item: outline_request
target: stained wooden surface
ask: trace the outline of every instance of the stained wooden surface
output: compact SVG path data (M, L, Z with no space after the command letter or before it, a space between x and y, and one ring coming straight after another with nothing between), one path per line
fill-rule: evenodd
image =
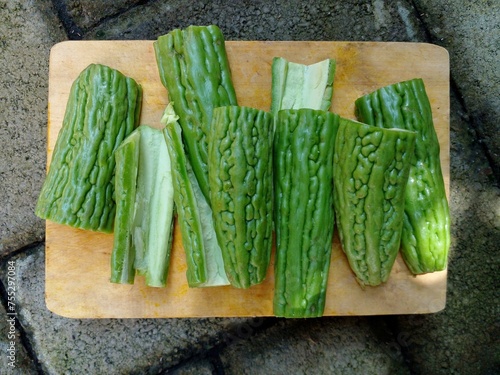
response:
M60 315L77 318L128 318L272 316L273 280L272 264L265 283L244 290L228 287L190 289L185 279L186 266L179 228L175 228L171 267L167 287L159 289L146 287L141 277L136 277L135 285L116 285L109 282L113 236L74 229L46 221L46 302L49 309ZM310 64L328 58L335 58L337 62L332 110L344 117L354 118L354 100L360 96L386 85L418 77L423 78L431 103L436 128L441 146L441 159L447 191L449 182L449 61L447 51L434 45L418 43L324 42L228 42L226 44L239 104L269 110L270 105L271 65L273 57L280 56L295 62ZM144 88L144 97L141 123L157 126L167 102L167 93L159 81L152 41L69 41L55 45L50 54L48 135L47 156L49 165L56 138L61 126L71 85L81 71L91 63L105 64L135 78ZM413 277L399 255L388 282L383 286L361 288L354 279L335 233L325 311L325 315L366 315L428 313L437 312L445 307L447 271Z

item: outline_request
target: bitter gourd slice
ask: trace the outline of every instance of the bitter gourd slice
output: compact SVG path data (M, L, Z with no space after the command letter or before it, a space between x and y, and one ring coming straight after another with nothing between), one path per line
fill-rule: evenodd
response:
M415 147L415 151L410 170L409 182L406 190L405 209L402 237L402 255L410 271L415 274L420 274L442 270L446 268L450 243L450 217L448 204L440 161L440 146L434 126L430 102L422 79L419 78L390 85L357 99L355 103L357 117L362 122L381 127L395 127L417 132Z
M142 88L134 80L107 66L92 63L80 73L71 88L63 121L54 149L49 170L40 193L35 212L41 218L78 228L112 233L115 213L114 188L115 150L126 137L138 125L142 98Z
M209 203L210 201L207 162L208 157L207 142L212 116L212 112L215 107L237 104L236 94L233 86L229 64L227 57L224 38L220 29L214 25L208 26L190 26L185 29L176 29L158 38L154 44L157 63L162 84L167 88L169 100L174 103L175 112L179 118L188 157L203 194Z
M275 274L274 315L284 317L318 317L323 315L329 271L334 223L333 198L333 162L335 135L337 130L339 117L335 113L309 109L279 111L274 142L274 172L276 251Z
M202 194L185 153L182 141L182 130L178 122L178 118L170 102L161 121L165 126L163 131L165 136L172 165L172 173L174 188L174 200L176 204L177 215L182 237L183 246L186 256L187 269L186 274L189 287L202 287L228 285L229 282L225 273L221 250L217 242L211 209Z
M333 94L333 85L336 66L336 61L332 59L328 59L309 65L302 64L291 62L281 57L274 57L272 64L272 90L271 113L276 116L278 111L285 109L294 109L307 108L328 111L331 105Z
M400 248L400 244L405 198L405 193L415 141L415 133L398 129L384 129L341 118L335 146L334 163L334 204L339 235L343 249L360 285L375 286L387 281Z
M174 219L174 204L171 165L166 143L162 130L145 125L141 125L123 142L116 152L118 164L116 179L117 212L115 220L116 224L115 239L112 257L112 282L124 283L133 283L133 274L132 265L137 274L145 276L146 285L154 287L162 287L166 285L170 261ZM120 163L131 163L124 166Z
M228 106L216 108L213 113L213 119L209 142L209 178L212 208L217 238L222 251L226 273L232 285L239 288L246 288L262 282L265 278L269 265L272 243L272 192L273 188L272 167L273 118L271 113L247 107Z
M135 258L135 249L132 237L135 211L139 154L140 131L135 131L125 139L115 152L116 169L115 174L115 191L116 211L114 227L114 240L113 249L111 257L111 276L110 281L114 283L127 284L133 284L135 280L135 270L134 266Z

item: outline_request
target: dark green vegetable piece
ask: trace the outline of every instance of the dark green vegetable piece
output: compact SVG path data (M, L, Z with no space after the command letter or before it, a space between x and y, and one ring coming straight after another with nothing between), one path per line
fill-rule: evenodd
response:
M335 114L318 110L301 109L297 110L281 110L278 115L274 144L275 227L276 234L275 290L274 299L274 315L284 317L317 317L322 316L324 309L331 254L334 223L333 198L333 162L335 135L337 130L339 117Z
M208 147L207 138L209 134L213 108L221 106L236 105L237 101L226 52L224 39L221 31L216 25L208 26L190 26L182 30L176 29L158 38L154 44L157 63L162 84L167 88L170 101L174 103L174 109L179 118L188 157L203 194L209 203L209 189L207 163L208 155Z
M202 194L185 154L182 139L182 130L177 122L178 118L170 102L161 121L166 126L163 130L166 140L172 165L172 174L174 189L174 200L177 208L178 222L182 235L182 241L186 256L187 269L186 274L189 287L203 287L225 285L229 284L224 268L221 250L217 242L211 210Z
M246 288L264 281L268 268L272 243L272 190L273 186L272 169L273 118L270 113L247 107L228 106L216 108L213 113L212 127L209 142L209 177L212 207L217 238L222 251L226 273L232 285L239 288Z
M114 154L115 150L126 137L138 125L141 107L142 93L141 86L118 71L103 65L90 64L78 77L72 85L62 126L55 145L49 170L42 188L35 211L36 215L41 218L78 228L104 232L112 232L115 213L114 186L115 159Z
M174 204L171 165L166 143L162 131L142 124L128 137L116 151L117 169L116 179L117 213L115 219L115 238L111 261L111 281L118 283L133 283L135 273L145 276L146 285L154 287L162 287L166 285L170 261L174 219Z
M380 127L390 128L395 127L417 132L414 154L405 199L405 211L402 238L402 255L411 272L417 274L439 271L446 268L450 242L450 217L448 204L440 161L440 148L433 121L430 103L422 79L415 79L388 86L357 99L355 103L357 116L361 122Z
M334 202L339 236L350 265L361 285L375 286L387 281L399 250L404 211L405 193L415 141L415 133L398 129L384 129L341 118L336 139L334 159Z

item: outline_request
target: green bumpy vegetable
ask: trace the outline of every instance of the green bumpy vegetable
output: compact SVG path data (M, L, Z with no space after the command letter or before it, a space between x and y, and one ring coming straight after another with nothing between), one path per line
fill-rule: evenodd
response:
M158 67L162 84L167 88L170 101L174 103L175 112L179 117L179 122L181 126L189 160L204 196L209 203L210 198L209 191L207 159L208 161L208 138L211 122L213 108L221 106L236 105L237 101L222 33L216 25L208 26L190 26L183 30L176 29L158 38L154 45Z
M272 169L273 116L267 112L247 107L227 106L216 108L213 113L213 119L209 142L209 177L212 207L217 238L222 251L226 273L232 285L239 288L246 288L264 281L269 266L272 243L272 210L273 206L272 195L273 188Z
M202 194L189 162L185 154L182 138L182 131L176 114L170 102L161 121L165 126L163 131L167 144L172 166L172 175L174 187L174 200L177 208L178 222L182 235L182 240L185 253L187 266L186 276L189 287L202 287L228 285L229 282L225 273L221 250L217 241L212 216L212 211Z
M333 196L333 161L335 141L339 118L336 114L319 110L300 109L279 111L274 142L274 174L276 246L274 315L284 317L317 317L322 316L324 309L331 254L334 223Z
M403 222L405 194L415 142L415 133L398 129L384 129L341 118L335 146L334 163L334 203L340 240L351 267L361 285L375 286L387 281L400 248L401 233Z
M446 268L450 242L450 214L440 162L440 148L433 121L430 103L422 79L414 79L385 87L356 100L355 104L357 117L362 122L380 127L390 128L394 127L417 132L414 156L412 160L408 185L406 191L404 220L402 236L402 255L410 271L415 274L420 274L442 270Z
M279 57L275 57L272 63L272 92L271 113L276 117L278 112L283 109L294 109L307 108L328 111L330 108L333 95L333 85L336 66L336 60L328 59L310 65L306 65L287 61L286 59Z
M115 179L117 206L115 221L114 246L111 259L111 282L120 283L133 283L135 273L145 276L146 285L154 287L164 287L167 282L172 242L174 219L174 196L172 180L171 164L166 143L162 131L142 124L120 145L116 152L117 171Z
M114 154L117 147L138 124L141 109L142 89L134 80L125 76L118 71L103 65L91 64L79 75L72 85L62 126L55 145L49 170L39 196L35 212L40 218L82 229L112 233L115 213L114 186L115 159Z

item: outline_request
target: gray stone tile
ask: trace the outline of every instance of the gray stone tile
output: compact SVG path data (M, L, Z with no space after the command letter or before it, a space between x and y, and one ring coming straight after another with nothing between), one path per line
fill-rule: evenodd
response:
M491 183L488 170L489 166L478 143L470 133L469 126L457 100L453 95L452 99L451 138L451 190L452 242L448 278L448 288L447 305L444 311L434 315L404 316L398 318L399 330L406 342L404 349L413 371L424 374L491 374L498 370L500 363L500 347L498 340L500 333L500 300L498 292L498 271L500 263L497 251L500 240L500 190Z
M69 319L58 316L47 310L44 301L44 246L39 246L28 253L23 253L12 258L17 263L18 285L17 299L19 319L24 328L43 370L50 374L60 374L87 373L94 374L117 373L155 373L174 366L181 360L200 353L218 343L224 338L224 332L236 324L243 323L246 319ZM0 276L5 283L5 271L1 270Z
M418 0L414 2L434 42L448 49L450 54L451 74L461 94L472 121L479 134L479 138L487 148L498 181L500 181L500 137L497 136L500 130L498 119L500 115L500 29L499 25L500 15L500 2L492 0L475 1L435 0Z
M136 5L140 4L144 0L107 0L103 1L85 0L63 0L61 5L64 9L64 11L72 20L77 27L84 32L96 25L104 19L112 17Z
M17 309L15 304L16 302L16 272L6 268L6 272L11 278L12 283L9 288L5 287L6 299L11 303L7 305L8 313L3 304L0 304L0 368L4 374L37 374L36 367L31 359L22 343L19 332L16 314ZM7 264L2 264L1 267L5 268L10 266Z
M179 0L165 2L157 1L134 9L108 21L102 23L84 37L90 39L154 39L174 28L185 27L191 24L217 24L223 31L226 39L237 40L372 40L399 41L423 40L425 35L418 22L408 1L398 1L395 6L389 6L385 1L353 1L333 2L313 0L305 2L296 0L291 1L281 0L257 3L250 1L243 1L228 3L222 0L210 1L192 1L188 3Z
M11 0L0 4L0 93L0 146L3 154L0 160L0 196L2 200L0 207L0 255L35 241L40 241L44 235L44 226L42 221L37 219L33 213L37 197L45 172L46 153L48 58L51 45L66 38L53 14L50 0L32 1Z
M332 374L410 374L404 362L397 339L392 336L389 329L381 319L344 317L304 320L281 320L278 324L259 334L236 342L226 347L220 354L226 374Z

